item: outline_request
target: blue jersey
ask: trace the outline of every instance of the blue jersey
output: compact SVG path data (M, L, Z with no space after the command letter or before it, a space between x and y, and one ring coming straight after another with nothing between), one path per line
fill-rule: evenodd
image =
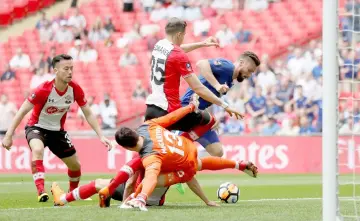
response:
M226 84L230 89L233 85L233 80L234 64L230 61L226 59L220 58L216 58L218 59L208 59L213 74L217 80L220 84ZM191 98L194 93L194 91L190 88L188 88L185 93L183 97L181 98L182 106L185 106L189 104ZM221 94L213 87L211 85L203 76L200 76L199 79L203 85L213 92L216 96L221 97ZM213 104L201 98L199 98L199 109L203 110L207 108Z

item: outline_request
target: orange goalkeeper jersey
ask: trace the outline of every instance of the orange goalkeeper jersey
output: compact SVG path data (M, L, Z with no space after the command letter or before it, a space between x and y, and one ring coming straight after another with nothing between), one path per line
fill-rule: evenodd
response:
M160 158L162 163L161 170L162 173L177 171L181 170L189 172L193 171L195 174L197 169L197 148L192 141L184 137L176 135L165 128L173 124L186 115L193 111L194 106L191 105L183 107L162 117L146 121L143 125L139 127L137 131L139 135L145 138L143 148L139 153L142 159L150 155L156 155Z

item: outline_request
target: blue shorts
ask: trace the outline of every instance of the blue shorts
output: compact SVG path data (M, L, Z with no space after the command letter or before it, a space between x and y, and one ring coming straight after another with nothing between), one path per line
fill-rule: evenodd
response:
M208 130L203 136L196 140L199 143L205 148L209 145L211 144L220 142L218 135L215 131L211 130ZM182 132L180 131L173 131L175 134L180 135L181 135Z

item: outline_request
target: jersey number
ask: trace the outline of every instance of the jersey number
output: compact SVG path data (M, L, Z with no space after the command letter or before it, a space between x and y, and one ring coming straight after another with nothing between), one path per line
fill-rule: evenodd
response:
M73 145L68 134L69 133L65 133L65 137L66 141L69 146L70 147L74 146Z
M153 82L157 85L160 85L164 83L165 79L165 60L160 58L157 58L157 59L153 56L152 55L151 68L151 81L155 81Z
M170 141L170 145L167 145L167 146L171 153L175 153L180 155L183 156L184 156L184 152L183 150L178 148L174 146L173 146L175 142L178 147L181 147L183 143L182 142L181 138L173 133L172 133L169 131L165 130L164 133L165 138L169 143Z

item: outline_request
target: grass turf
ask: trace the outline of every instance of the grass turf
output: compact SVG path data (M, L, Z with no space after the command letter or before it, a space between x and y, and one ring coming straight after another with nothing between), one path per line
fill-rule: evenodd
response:
M202 174L198 175L199 181L210 199L216 200L216 190L221 183L229 181L238 185L241 191L239 203L233 204L221 204L220 208L206 207L187 187L185 195L181 195L172 187L167 195L165 207L150 207L149 212L131 211L125 211L116 207L121 202L113 201L110 208L102 209L97 206L97 195L92 197L93 201L74 202L64 207L52 207L52 196L47 203L37 203L36 198L36 190L29 174L22 175L4 175L0 177L0 221L15 220L42 220L53 219L57 221L66 220L110 220L130 220L134 221L147 220L182 220L204 220L208 221L215 220L245 220L262 221L273 220L280 221L285 220L300 221L321 220L321 177L316 175L263 175L256 179L244 175ZM360 192L358 185L347 184L356 181L351 176L343 176L340 180L344 185L339 186L341 199L340 206L342 215L355 216L360 209L360 203L353 200L353 196ZM51 181L57 181L65 190L67 186L66 175L46 175L46 187L49 192ZM110 178L112 175L83 175L82 183L98 178ZM355 218L346 218L343 220L358 220Z

